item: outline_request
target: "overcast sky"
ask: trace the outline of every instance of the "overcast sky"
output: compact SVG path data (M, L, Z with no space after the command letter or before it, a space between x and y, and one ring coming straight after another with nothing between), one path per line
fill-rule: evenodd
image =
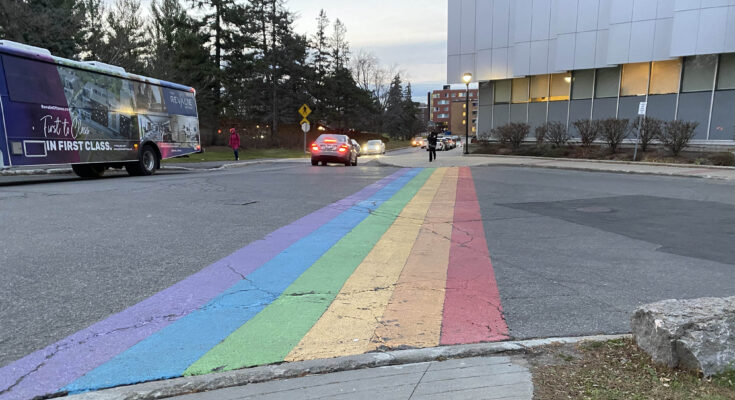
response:
M440 88L446 78L447 0L378 0L366 1L344 0L287 0L287 7L297 14L296 27L297 32L311 34L315 31L316 19L320 9L324 9L332 22L338 17L346 25L348 39L354 52L364 49L373 53L386 65L397 65L418 91L428 84L433 88Z

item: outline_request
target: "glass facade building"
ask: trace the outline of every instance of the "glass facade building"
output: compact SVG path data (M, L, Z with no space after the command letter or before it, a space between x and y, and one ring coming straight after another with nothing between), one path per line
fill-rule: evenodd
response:
M548 121L558 121L570 126L575 120L607 118L636 118L640 101L648 101L647 115L667 120L686 120L699 122L694 142L735 145L735 1L630 0L453 0L449 3L448 64L448 83L459 83L464 72L471 72L479 85L478 136L488 135L491 129L509 122L528 122L533 128Z

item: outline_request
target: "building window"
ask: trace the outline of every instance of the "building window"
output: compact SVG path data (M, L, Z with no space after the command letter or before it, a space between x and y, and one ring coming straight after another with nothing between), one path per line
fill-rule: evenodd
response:
M537 75L531 77L530 86L530 93L531 101L536 102L543 102L548 100L549 88L549 75Z
M551 77L550 94L549 101L556 101L569 100L570 95L571 81L571 73L561 73L559 74L552 74Z
M624 64L622 71L622 79L620 93L621 96L645 96L648 90L649 78L649 71L650 65L647 63L640 63Z
M717 86L717 90L735 89L735 53L731 53L727 54L722 54L720 57L718 79Z
M496 104L509 103L511 99L511 80L502 80L498 81L495 81L495 96L494 103Z
M682 92L711 91L713 87L715 70L717 55L700 55L702 56L686 57L684 61L684 66L682 84Z
M512 103L525 103L529 101L529 86L530 78L517 78L512 80Z
M432 98L438 98L441 96L438 94L434 94L433 93Z
M679 85L681 70L681 62L680 58L675 60L661 61L653 62L651 69L651 79L649 91L649 94L653 95L658 94L668 94L677 93L679 90Z
M587 70L581 70L573 72L572 83L572 99L591 99L593 94L594 71L592 68Z
M595 98L603 98L616 97L618 96L620 73L620 67L615 67L611 68L598 69L596 72Z

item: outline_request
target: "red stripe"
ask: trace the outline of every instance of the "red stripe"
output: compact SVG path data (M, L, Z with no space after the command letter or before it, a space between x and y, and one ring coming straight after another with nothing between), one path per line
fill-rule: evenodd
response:
M462 167L459 172L451 242L442 327L441 344L446 345L504 340L508 338L508 328L503 315L500 297L485 237L481 212L470 167Z

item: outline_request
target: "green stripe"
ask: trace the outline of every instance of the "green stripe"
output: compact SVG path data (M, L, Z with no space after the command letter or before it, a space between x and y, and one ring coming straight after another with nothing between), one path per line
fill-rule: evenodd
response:
M188 368L183 375L196 375L280 362L284 359L314 325L334 300L345 282L392 224L403 209L433 173L435 169L425 169L338 242L284 291L281 296Z

